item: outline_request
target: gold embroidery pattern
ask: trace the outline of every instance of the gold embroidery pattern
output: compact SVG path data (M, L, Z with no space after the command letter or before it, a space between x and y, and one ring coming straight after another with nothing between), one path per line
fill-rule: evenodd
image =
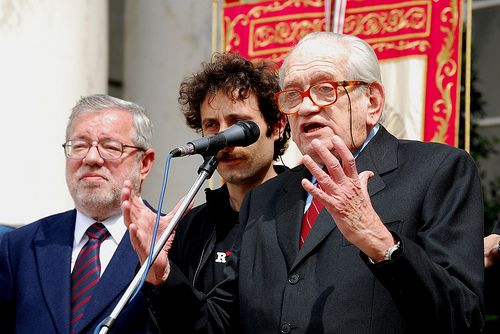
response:
M225 46L225 51L230 51L234 48L237 49L241 42L241 38L235 31L236 25L246 26L250 25L248 53L251 57L267 55L272 55L273 60L278 61L285 55L278 56L273 53L286 52L290 50L290 46L259 51L255 51L272 43L283 44L290 43L300 38L313 31L319 31L323 29L324 23L324 13L305 13L301 15L292 15L262 19L258 19L264 14L280 11L292 6L305 8L309 6L318 8L322 8L324 4L323 0L289 0L284 2L276 1L269 5L265 6L256 6L252 8L245 14L241 14L236 16L232 19L226 16L224 19L226 29L225 34L226 45ZM256 28L257 24L267 23L268 22L278 22L273 26L260 26ZM295 20L295 22L283 22L286 20Z
M284 22L277 20L279 23L274 26L262 26L256 29L253 35L255 37L255 41L254 45L256 49L266 47L272 43L287 44L300 39L309 33L315 31L320 31L325 23L325 19L315 19L311 21L307 20L298 21L289 23L290 22Z
M416 7L417 8L399 8L388 11L380 12L361 13L361 14L347 16L345 21L344 32L354 35L372 36L382 33L397 33L403 29L411 29L415 31L419 31L426 27L427 15L425 9ZM396 37L401 38L404 34Z
M420 40L408 42L407 39L424 38L430 36L430 27L431 5L429 1L420 1L422 2L402 3L391 6L384 5L358 8L347 11L344 28L344 33L357 36L365 40L372 45L373 48L380 53L391 49L400 51L403 50L415 49L421 52L425 52L431 45L425 40ZM403 30L409 31L406 33L402 33Z
M453 54L459 51L452 49L455 42L456 30L459 23L459 13L456 0L450 0L450 6L443 9L440 16L443 23L449 23L449 26L442 25L441 31L446 34L441 50L437 57L436 86L440 93L442 98L434 102L433 109L435 116L432 118L438 123L436 131L431 141L443 143L447 140L449 124L452 113L453 103L451 99L451 92L455 85L454 81L445 82L445 79L456 75L458 68L457 62L453 59Z
M325 24L324 14L319 14L320 18L313 19L315 18L293 21L300 18L291 16L285 18L292 22L285 22L280 18L273 18L273 22L279 22L275 25L263 25L256 28L254 27L263 22L257 20L251 23L249 50L249 55L254 56L260 56L266 54L284 52L289 51L293 42L299 40L306 35L312 32L318 31L322 31ZM284 46L283 47L263 49L267 47L273 43ZM257 51L260 47L262 51Z
M423 40L410 42L404 41L400 41L396 43L379 43L371 44L372 48L380 53L384 51L392 49L400 51L403 50L409 50L413 49L423 53L427 51L431 46L430 42Z

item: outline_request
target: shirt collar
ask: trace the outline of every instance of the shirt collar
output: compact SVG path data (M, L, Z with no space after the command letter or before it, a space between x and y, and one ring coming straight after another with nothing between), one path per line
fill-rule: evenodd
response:
M107 229L109 232L111 236L107 239L111 239L118 245L123 237L127 229L124 223L122 213L108 217L108 218L101 222ZM76 220L74 234L74 245L78 245L82 240L83 238L87 239L86 232L89 227L96 222L96 221L84 215L84 214L77 210Z
M357 157L362 150L364 149L371 139L375 136L378 131L380 127L380 125L378 122L372 129L368 135L362 146L353 154L354 158L358 158Z

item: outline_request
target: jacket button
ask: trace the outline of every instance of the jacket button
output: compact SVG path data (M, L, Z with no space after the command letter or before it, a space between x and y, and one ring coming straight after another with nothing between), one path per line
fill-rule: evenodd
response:
M288 278L288 282L293 285L293 284L297 284L299 280L299 275L297 274L291 274Z
M291 325L287 323L283 323L282 325L281 323L280 329L281 333L282 333L286 334L291 332Z

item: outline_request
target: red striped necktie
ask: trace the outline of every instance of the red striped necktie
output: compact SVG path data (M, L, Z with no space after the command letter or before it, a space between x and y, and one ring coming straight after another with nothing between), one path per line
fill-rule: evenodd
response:
M78 255L72 274L72 278L71 321L71 328L73 333L76 323L82 316L86 306L91 297L93 291L100 278L100 272L101 266L99 256L100 244L110 235L108 231L102 223L95 223L87 229L86 233L89 237L88 241L84 246Z
M302 246L307 236L320 212L323 207L323 205L320 201L313 197L310 206L304 214L301 233L300 248ZM322 189L320 184L318 183L317 187Z

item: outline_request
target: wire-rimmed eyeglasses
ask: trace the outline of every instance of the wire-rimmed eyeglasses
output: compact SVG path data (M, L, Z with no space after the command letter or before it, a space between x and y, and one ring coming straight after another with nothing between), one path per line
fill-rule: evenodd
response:
M360 81L339 81L335 82L331 81L327 81L323 82L320 82L310 86L305 92L293 89L282 91L274 95L277 104L281 112L286 115L290 115L298 112L300 104L302 103L304 97L309 97L309 98L313 104L319 107L324 107L332 104L336 102L338 97L337 87L343 87L359 85L363 85L367 83Z
M66 156L71 159L84 159L87 155L91 148L95 145L100 155L103 159L110 160L118 159L122 156L123 152L126 147L140 150L145 152L145 149L140 147L133 146L124 144L117 140L108 139L97 142L91 143L86 140L74 140L68 141L62 145L65 151Z

